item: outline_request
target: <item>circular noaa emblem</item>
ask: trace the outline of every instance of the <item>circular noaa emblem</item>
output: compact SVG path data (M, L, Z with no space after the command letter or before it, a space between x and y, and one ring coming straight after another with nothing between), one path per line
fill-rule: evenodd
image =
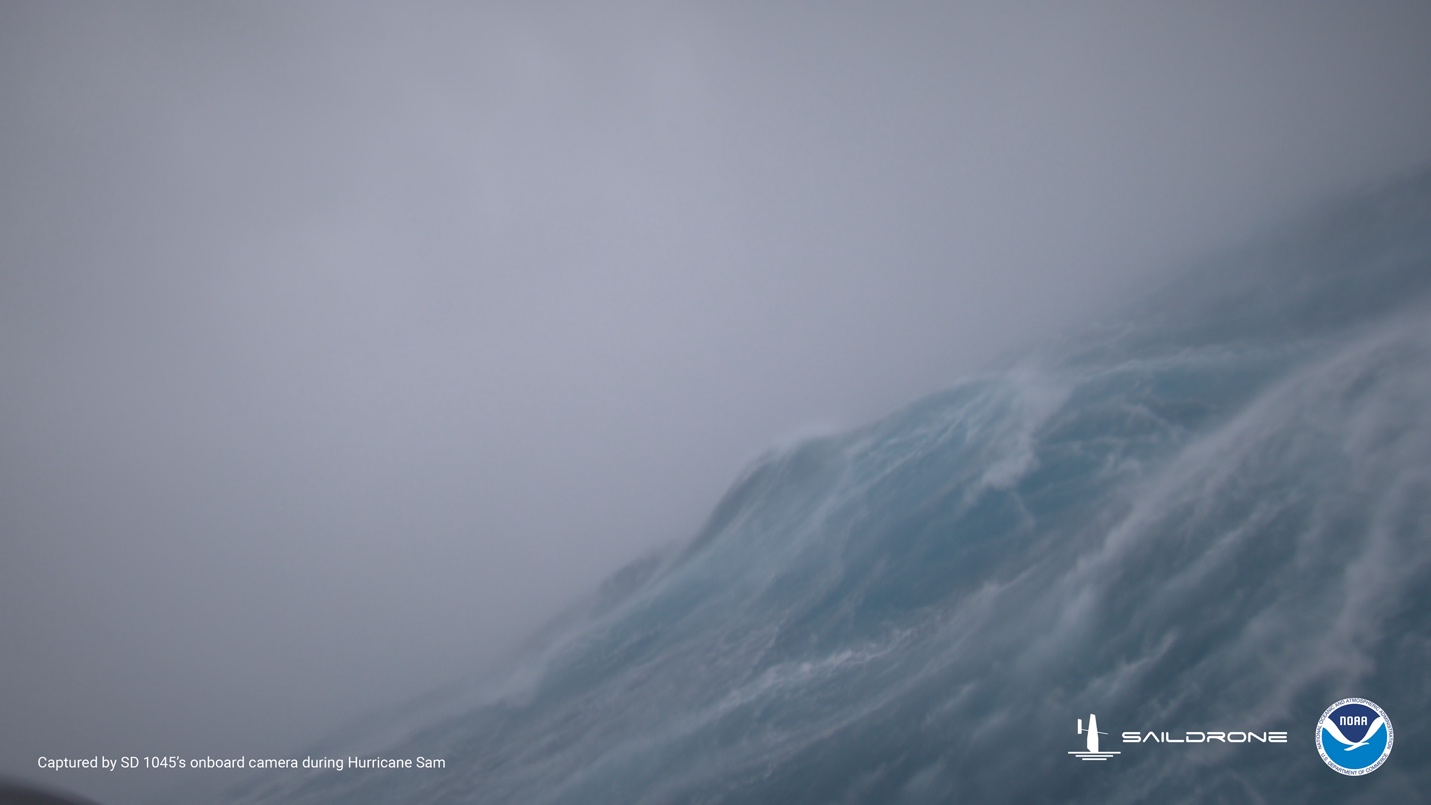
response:
M1353 776L1365 775L1379 768L1391 753L1394 737L1393 725L1386 713L1376 703L1360 698L1345 698L1331 705L1322 715L1318 723L1316 741L1319 754L1329 767L1341 774Z

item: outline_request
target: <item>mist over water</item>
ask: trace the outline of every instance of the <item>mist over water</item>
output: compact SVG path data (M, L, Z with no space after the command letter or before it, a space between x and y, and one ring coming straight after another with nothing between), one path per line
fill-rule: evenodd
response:
M1120 320L928 397L861 428L774 449L740 476L693 542L629 565L558 629L504 688L391 730L369 750L380 756L449 758L443 774L257 776L231 793L232 802L1067 802L1350 801L1415 799L1431 781L1431 765L1412 748L1362 780L1328 772L1307 739L1328 702L1363 693L1399 714L1398 746L1416 747L1428 731L1415 717L1429 706L1421 671L1431 639L1425 590L1431 589L1431 420L1431 174L1326 212L1273 240L1213 262ZM1097 710L1117 760L1092 770L1067 755L1083 744L1067 726ZM1128 729L1140 734L1216 730L1227 742L1126 743ZM1260 294L1228 298L1226 291L1245 282ZM347 733L334 742L372 740L373 734Z
M631 564L560 626L503 687L387 730L333 735L381 756L449 758L443 774L257 776L230 793L233 802L539 802L1349 801L1414 799L1431 781L1431 766L1412 749L1352 786L1324 768L1307 739L1327 703L1362 693L1403 716L1398 744L1415 747L1428 731L1414 717L1429 705L1420 670L1431 642L1425 592L1431 584L1431 421L1431 174L1334 207L1270 240L1212 261L1106 326L1082 332L1002 370L971 378L860 428L776 448L744 471L692 542ZM1069 757L1073 718L1096 710L1111 735L1102 746L1123 756L1093 771ZM1126 744L1120 735L1132 731L1240 735L1235 744Z
M656 555L603 587L610 618L643 640L628 596L676 595L644 616L665 636L700 598L674 581L683 572L717 592L757 557L793 600L698 617L686 640L739 628L774 643L733 645L728 661L751 663L708 687L732 714L765 695L888 661L905 673L921 650L944 681L963 676L917 628L902 644L878 627L965 595L938 575L940 544L910 533L902 549L872 537L838 556L822 523L867 493L851 475L919 451L895 498L866 501L914 517L951 488L1011 494L1048 465L1049 429L1101 394L1151 418L1141 435L1073 425L1065 439L1104 501L1128 500L1133 461L1210 474L1184 452L1275 401L1274 388L1320 366L1304 383L1357 397L1354 366L1386 379L1368 401L1416 400L1417 320L1391 317L1392 302L1418 296L1422 273L1380 275L1367 240L1325 241L1317 226L1359 231L1354 214L1308 219L1305 211L1431 163L1427 7L1408 2L1311 9L919 7L723 5L719 8L309 5L59 7L12 3L0 15L0 411L0 724L0 773L64 786L110 802L144 802L176 776L39 772L37 755L287 756L325 735L388 742L447 717L491 726L471 709L533 655L522 641L565 611L543 640L596 628L584 597L639 556ZM516 747L584 695L532 670L533 722L507 735ZM959 584L997 586L1029 554L963 546ZM672 779L601 767L582 749L552 761L659 796ZM1342 423L1389 469L1370 408L1327 413L1308 401L1308 414ZM975 533L1032 535L1028 510L986 501ZM673 692L697 679L693 659L658 652ZM704 526L724 516L786 518L800 528ZM869 600L876 613L852 626L820 606ZM1237 255L1217 274L1171 271L1217 253ZM1235 245L1291 219L1314 222L1288 229L1251 252ZM634 678L620 650L592 685ZM904 550L929 569L880 580ZM683 735L702 736L709 710L691 710ZM586 740L622 738L596 716ZM1371 227L1411 254L1416 239ZM1052 591L1013 616L1034 618ZM749 464L774 444L783 458ZM936 792L944 771L920 770Z

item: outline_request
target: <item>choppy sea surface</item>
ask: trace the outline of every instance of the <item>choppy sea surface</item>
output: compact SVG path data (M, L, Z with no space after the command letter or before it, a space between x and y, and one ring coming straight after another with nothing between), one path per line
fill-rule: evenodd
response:
M334 736L328 754L445 758L446 770L266 773L228 792L233 803L1416 802L1431 792L1431 241L1431 174L1341 202L1191 268L1134 307L992 373L970 379L858 429L773 451L752 464L690 542L632 564L548 633L503 686L426 713L378 741ZM1385 765L1365 778L1341 777L1322 764L1313 741L1321 711L1348 695L1375 700L1395 723L1395 748ZM1122 731L1287 731L1288 743L1121 744ZM1085 764L1067 753L1085 748L1074 721L1096 712L1111 761Z

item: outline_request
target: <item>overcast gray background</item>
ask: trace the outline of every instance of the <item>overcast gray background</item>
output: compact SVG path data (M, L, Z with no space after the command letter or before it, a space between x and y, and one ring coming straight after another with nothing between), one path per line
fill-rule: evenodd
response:
M131 799L153 780L39 774L37 755L284 755L348 718L483 668L602 577L653 545L690 536L741 466L770 444L873 417L1112 305L1168 268L1336 193L1423 166L1431 159L1431 7L1424 3L1028 5L772 3L639 6L72 5L0 4L0 771Z

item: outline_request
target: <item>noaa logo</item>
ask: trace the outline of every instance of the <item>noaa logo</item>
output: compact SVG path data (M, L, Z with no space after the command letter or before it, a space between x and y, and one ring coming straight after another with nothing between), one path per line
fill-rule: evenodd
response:
M1323 714L1318 723L1316 741L1318 750L1325 763L1335 771L1344 775L1357 776L1368 774L1381 766L1390 754L1394 738L1392 723L1386 713L1376 703L1360 698L1347 698L1334 703Z

